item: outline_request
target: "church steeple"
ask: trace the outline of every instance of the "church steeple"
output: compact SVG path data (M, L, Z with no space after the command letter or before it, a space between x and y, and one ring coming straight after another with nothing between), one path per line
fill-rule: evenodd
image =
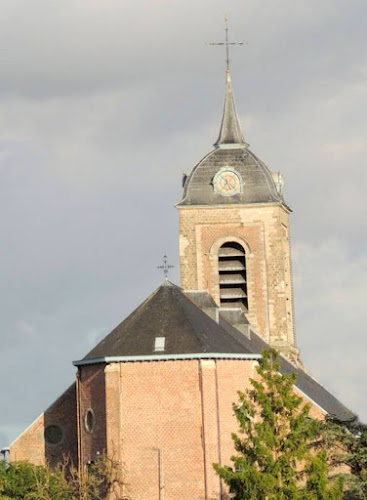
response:
M185 180L183 197L177 206L180 213L180 258L182 285L185 290L209 292L219 308L232 314L242 312L253 329L268 343L297 364L299 355L295 337L292 284L292 272L289 233L289 218L290 208L285 204L281 190L282 184L280 174L271 172L263 162L252 153L245 141L237 115L231 80L229 49L231 45L241 45L246 42L231 42L228 36L228 24L226 19L225 41L210 43L226 47L226 86L223 116L219 136L215 144L215 149L205 156L193 169Z
M232 86L230 68L229 47L235 45L243 46L245 42L235 42L229 41L228 30L228 19L226 15L225 20L225 42L213 42L209 45L220 46L224 46L226 50L226 87L224 107L222 121L219 136L214 146L221 148L244 148L248 147L243 136L240 125L236 109Z
M232 86L230 70L227 61L226 80L226 88L223 115L218 139L214 145L221 148L246 147L249 145L245 141L241 128L236 109Z

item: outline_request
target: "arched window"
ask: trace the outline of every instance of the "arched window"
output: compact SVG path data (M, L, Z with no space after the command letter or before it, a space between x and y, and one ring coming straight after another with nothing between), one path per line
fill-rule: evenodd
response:
M222 307L238 308L239 307L248 310L247 284L246 273L246 254L244 249L240 244L233 242L227 242L220 247L218 254L219 281L220 291L220 303Z

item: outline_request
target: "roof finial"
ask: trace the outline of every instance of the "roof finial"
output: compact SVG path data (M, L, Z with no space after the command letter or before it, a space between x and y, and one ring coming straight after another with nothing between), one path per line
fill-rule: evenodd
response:
M238 45L243 46L246 42L243 41L239 42L230 42L229 40L228 17L229 16L225 15L225 41L223 42L210 42L209 45L218 46L225 46L226 52L226 71L230 73L230 63L229 50L229 46Z
M226 53L226 69L228 73L230 70L229 48L228 27L228 18L226 14L225 17L225 35Z
M162 269L165 277L165 281L168 281L168 277L169 271L170 269L174 268L174 266L168 264L168 260L167 255L164 255L163 258L163 264L159 266L157 266L158 269Z
M235 45L239 45L243 46L246 42L233 42L229 41L228 28L228 17L225 16L225 42L211 42L210 45L219 46L225 46L226 52L226 88L225 101L223 115L219 137L215 144L216 147L225 148L240 148L247 147L248 145L245 141L241 129L235 105L231 80L230 67L229 46Z

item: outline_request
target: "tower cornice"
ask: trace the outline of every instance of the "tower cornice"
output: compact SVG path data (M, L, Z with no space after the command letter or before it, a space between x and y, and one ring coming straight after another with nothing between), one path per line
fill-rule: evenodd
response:
M280 207L284 209L288 214L293 212L292 208L284 202L275 202L253 203L243 204L245 203L237 204L208 204L188 205L184 205L179 202L174 205L177 209L181 210L182 209L186 210L207 209L213 210L224 209L240 209L244 208L249 209L256 209L260 207Z

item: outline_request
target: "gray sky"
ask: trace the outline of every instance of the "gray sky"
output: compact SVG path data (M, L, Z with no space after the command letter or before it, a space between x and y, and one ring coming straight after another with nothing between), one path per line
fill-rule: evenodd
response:
M1 298L0 417L0 446L7 445L53 401L75 377L71 361L80 358L161 283L162 277L156 268L165 252L176 267L171 279L179 284L177 212L173 206L180 198L182 170L188 171L210 150L219 130L224 92L224 50L206 45L207 41L223 39L223 13L228 12L232 37L249 43L232 51L232 75L241 122L251 149L274 171L281 170L285 179L285 198L293 208L292 226L297 332L303 359L315 377L367 422L366 320L367 272L366 239L367 137L367 4L365 0L149 0L2 0L0 7L0 203L1 225L0 294Z

